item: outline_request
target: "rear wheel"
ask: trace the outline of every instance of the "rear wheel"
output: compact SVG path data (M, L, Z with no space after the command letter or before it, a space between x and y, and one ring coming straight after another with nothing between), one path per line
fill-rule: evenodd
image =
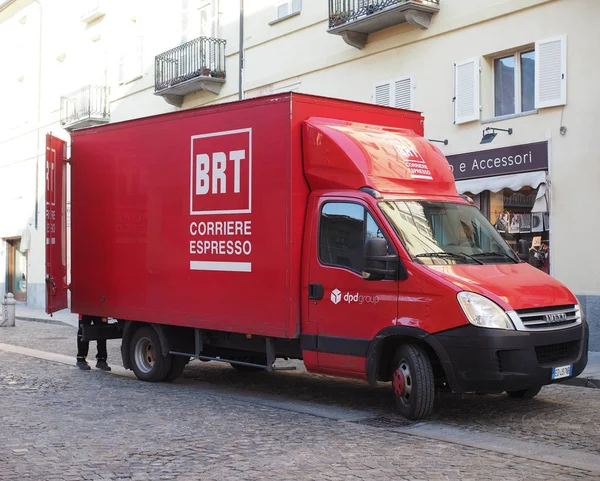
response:
M174 381L180 377L185 367L188 363L190 359L188 356L175 355L171 355L171 365L166 377L166 381Z
M507 391L507 393L510 397L514 398L527 399L531 399L535 397L541 390L542 386L533 387L521 390L511 391Z
M144 326L139 329L133 334L130 345L130 356L132 369L138 379L151 382L157 382L165 380L171 368L171 356L162 356L162 348L159 337L154 329L148 326Z
M433 371L430 360L426 353L419 345L407 344L398 348L395 354L392 374L393 394L396 405L401 414L408 419L415 420L426 418L432 411L434 403L435 388Z

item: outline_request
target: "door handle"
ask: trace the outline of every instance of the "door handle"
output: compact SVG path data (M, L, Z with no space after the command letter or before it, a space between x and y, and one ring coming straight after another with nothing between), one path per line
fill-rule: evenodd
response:
M324 289L322 284L309 284L309 293L308 297L309 299L320 300L323 298L324 294Z

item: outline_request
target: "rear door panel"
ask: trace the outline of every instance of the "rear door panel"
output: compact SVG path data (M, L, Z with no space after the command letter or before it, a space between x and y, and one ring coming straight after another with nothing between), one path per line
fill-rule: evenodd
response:
M47 133L46 140L46 166L45 201L46 285L46 313L51 314L68 307L67 261L66 208L66 171L65 167L66 151L66 142Z

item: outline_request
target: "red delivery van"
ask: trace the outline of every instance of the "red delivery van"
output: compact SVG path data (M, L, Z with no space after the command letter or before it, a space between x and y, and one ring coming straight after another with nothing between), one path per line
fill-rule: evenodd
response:
M72 310L88 320L117 320L84 327L85 339L122 338L122 363L144 381L160 381L177 379L191 358L228 362L238 370L271 369L276 358L301 359L310 372L363 379L370 383L389 382L400 414L412 419L424 418L431 412L436 388L457 392L506 393L515 398L531 398L545 385L579 375L587 363L588 326L575 296L557 280L520 261L478 209L457 193L450 166L440 151L423 137L423 117L419 113L327 98L289 93L126 121L73 132L70 159L65 159L66 143L50 135L47 145L47 296L49 313L67 306L67 289L71 290ZM66 285L65 164L70 163L72 219L71 285Z

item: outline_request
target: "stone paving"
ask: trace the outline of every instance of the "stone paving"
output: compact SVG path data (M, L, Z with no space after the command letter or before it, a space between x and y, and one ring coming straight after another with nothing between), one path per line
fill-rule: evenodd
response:
M501 473L502 479L594 479L594 474L486 451L415 438L407 439L402 435L366 426L321 419L312 416L271 409L204 394L197 386L143 383L102 373L84 373L66 366L0 352L1 375L0 380L0 403L5 407L0 418L3 434L0 444L0 480L45 479L49 480L152 479L308 479L485 479L491 473Z
M600 474L481 449L401 434L391 428L407 423L394 413L388 386L371 387L362 382L317 376L302 372L281 372L244 375L220 364L192 362L185 371L183 380L170 384L152 384L99 372L83 373L76 368L0 351L0 480L161 479L303 479L327 480L342 479L519 479L600 479ZM595 454L600 451L600 390L559 385L545 388L535 400L517 401L504 396L441 396L431 421L451 426ZM0 342L75 356L75 328L68 326L22 322L15 328L0 329ZM274 396L283 401L303 401L343 408L368 410L374 418L358 422L341 422L236 399L230 393ZM109 341L109 358L114 365L120 364L119 341ZM208 387L223 391L217 396ZM90 361L96 352L92 342Z

